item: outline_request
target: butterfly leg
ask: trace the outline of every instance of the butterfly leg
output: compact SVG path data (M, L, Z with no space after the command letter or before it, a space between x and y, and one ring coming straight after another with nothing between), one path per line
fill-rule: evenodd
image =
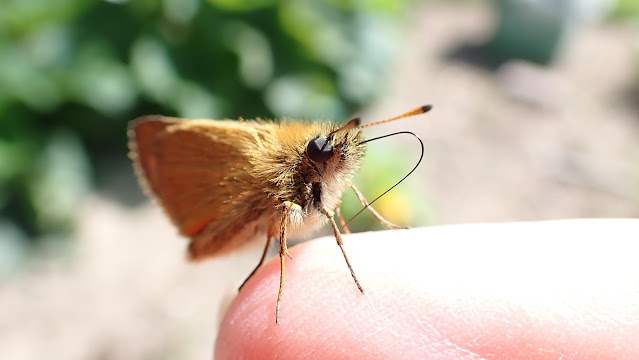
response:
M349 270L356 285L363 295L364 291L354 272L343 246L343 242L338 228L336 223L334 220L332 215L323 207L321 207L320 210L329 220L336 239L337 243L340 248Z
M267 241L260 260L256 267L254 269L243 282L239 288L238 291L242 289L242 288L251 277L255 274L258 269L263 263L268 252L271 243L272 237L273 236L269 233L267 236Z
M279 325L279 315L282 296L283 292L285 273L285 260L286 256L290 256L287 250L287 237L286 239L287 224L289 219L289 215L293 209L297 210L301 210L300 206L289 201L285 201L283 205L279 232L280 250L279 252L281 268L280 279L280 283L276 307L276 324Z
M340 222L341 228L342 226L342 230L345 234L349 234L351 233L347 226L345 221L342 215L341 210L339 204L338 207L336 209L336 213Z
M355 193L361 204L368 209L377 220L383 225L391 229L406 229L406 227L402 227L394 224L385 219L371 206L370 206L368 202L364 196L359 190L356 186L351 184L351 188Z

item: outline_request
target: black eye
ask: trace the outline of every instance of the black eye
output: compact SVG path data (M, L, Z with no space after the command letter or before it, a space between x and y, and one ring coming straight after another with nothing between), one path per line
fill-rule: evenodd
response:
M333 148L325 137L318 137L313 139L308 143L306 151L310 159L315 162L320 163L324 163L329 160L333 153Z

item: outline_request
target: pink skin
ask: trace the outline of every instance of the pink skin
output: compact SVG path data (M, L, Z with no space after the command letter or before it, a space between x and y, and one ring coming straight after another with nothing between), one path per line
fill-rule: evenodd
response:
M223 320L215 348L216 359L485 359L639 359L639 220L577 220L525 223L463 225L356 234L344 237L346 250L366 293L362 295L356 288L334 239L324 238L288 249L293 259L286 262L286 280L280 316L281 326L275 325L275 306L279 280L279 258L270 259L249 281L232 303Z

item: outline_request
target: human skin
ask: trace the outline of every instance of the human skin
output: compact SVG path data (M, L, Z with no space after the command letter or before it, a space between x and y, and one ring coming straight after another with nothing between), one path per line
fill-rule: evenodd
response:
M269 260L245 285L231 304L222 322L215 347L215 359L598 359L639 359L639 220L627 219L596 220L583 219L543 222L461 225L363 233L344 236L345 248L366 294L358 292L333 237L304 243L289 249L292 259L286 259L286 277L279 326L275 324L275 308L279 279L279 256Z

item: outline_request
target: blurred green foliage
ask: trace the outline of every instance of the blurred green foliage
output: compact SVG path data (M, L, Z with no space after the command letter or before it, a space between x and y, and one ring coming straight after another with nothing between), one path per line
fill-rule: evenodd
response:
M83 195L110 173L105 160L126 161L126 123L137 116L158 113L183 117L226 118L280 117L327 118L341 119L353 110L374 100L384 88L385 70L398 42L397 23L408 1L390 0L355 1L339 0L316 1L250 0L1 0L0 5L0 221L0 234L13 233L19 227L30 240L45 234L68 232Z
M616 18L634 18L635 20L639 20L639 1L635 0L617 0L616 5L611 15Z

